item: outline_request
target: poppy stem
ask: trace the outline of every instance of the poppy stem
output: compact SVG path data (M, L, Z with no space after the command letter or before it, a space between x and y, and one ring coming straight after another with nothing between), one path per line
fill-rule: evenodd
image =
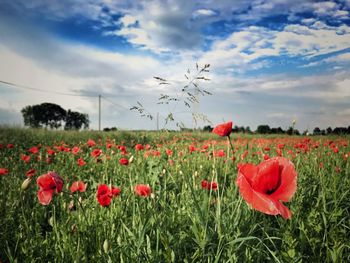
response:
M83 208L82 204L79 199L80 198L78 198L72 194L64 191L61 192L68 195L69 195L78 203L83 213L83 215L86 221L88 222L88 220L85 213L85 209Z
M232 149L232 154L234 154L234 147L231 141L230 136L231 135L227 135L229 143L230 143L231 151Z

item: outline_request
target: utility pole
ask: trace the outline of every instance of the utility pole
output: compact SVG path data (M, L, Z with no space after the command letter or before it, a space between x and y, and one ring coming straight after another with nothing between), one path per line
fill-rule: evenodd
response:
M101 131L101 95L99 95L99 131Z

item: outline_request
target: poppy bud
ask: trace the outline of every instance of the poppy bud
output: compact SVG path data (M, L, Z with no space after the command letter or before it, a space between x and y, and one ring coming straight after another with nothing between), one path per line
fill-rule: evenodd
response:
M29 186L32 179L30 178L26 178L23 182L21 186L21 188L23 191L27 190Z
M49 225L52 226L54 225L54 218L51 216L48 221Z
M128 161L130 162L128 163L132 163L134 159L134 156L131 156Z
M103 244L103 249L105 253L108 253L109 249L109 243L107 239L106 239Z

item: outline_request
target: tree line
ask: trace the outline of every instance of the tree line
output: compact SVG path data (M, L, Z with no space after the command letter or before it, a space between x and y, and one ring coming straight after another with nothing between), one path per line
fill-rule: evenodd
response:
M289 127L285 130L280 127L276 128L272 128L271 129L269 125L263 124L265 125L259 125L255 131L252 131L248 125L247 127L241 126L237 126L237 125L232 128L232 133L242 133L253 134L251 133L260 134L276 134L299 135L309 135L313 134L314 135L341 135L350 134L350 126L346 127L337 127L333 129L330 126L326 129L321 129L318 127L314 128L313 133L312 133L307 130L306 130L301 133L300 134L299 130L291 126ZM208 126L204 126L203 131L211 132L214 128L209 125Z
M46 128L57 129L63 126L65 130L80 130L81 128L85 129L89 129L89 119L88 114L86 114L70 110L67 111L60 106L56 104L50 103L44 103L36 105L29 105L25 107L21 110L24 122L24 125L33 128Z

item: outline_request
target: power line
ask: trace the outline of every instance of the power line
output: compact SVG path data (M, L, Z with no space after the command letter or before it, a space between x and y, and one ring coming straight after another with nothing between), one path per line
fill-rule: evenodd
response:
M130 110L130 109L125 107L125 106L115 103L112 101L108 99L103 96L101 96L102 98L103 99L115 106L122 108L125 110Z
M67 93L54 91L50 91L37 88L30 87L16 84L9 82L0 80L0 83L7 84L5 85L13 86L19 88L36 91L41 92L54 94L68 96L85 97L96 97L99 95L82 95L71 93Z

